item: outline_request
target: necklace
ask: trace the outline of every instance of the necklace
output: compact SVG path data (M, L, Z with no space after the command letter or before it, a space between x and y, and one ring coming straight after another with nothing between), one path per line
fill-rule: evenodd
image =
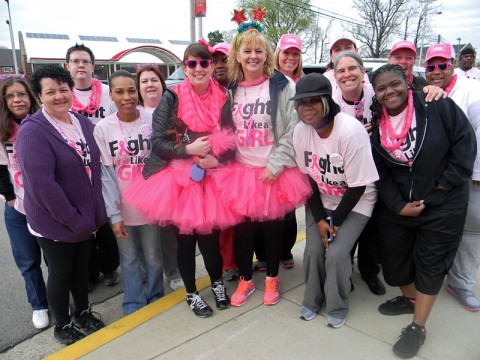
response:
M252 103L251 112L250 110L249 119L247 124L246 135L246 143L249 144L253 144L254 142L253 130L254 124L253 116L254 108L254 104L256 103ZM258 92L256 101L254 102L258 101L262 90L265 83L265 81L262 81ZM246 105L249 104L246 91L247 86L244 86L244 96L246 104ZM250 86L254 86L253 84Z
M131 155L135 155L135 151L131 149L125 136L124 127L118 115L118 112L116 112L115 115L118 121L119 127L121 131L123 139L123 145L121 140L119 144L122 148L122 149L126 149L127 153ZM133 125L129 133L125 127L125 129L127 132L129 139L132 137L133 131L137 128L136 124ZM137 109L137 115L138 117L136 121L139 119L141 120L141 124L144 125L145 123L143 119L140 115L140 113Z
M93 77L92 79L92 85L91 92L88 103L85 105L81 104L75 95L75 94L72 90L73 99L72 110L76 112L83 112L87 113L91 115L95 114L99 107L101 96L101 82Z
M391 123L390 118L386 109L384 105L382 108L382 116L380 120L381 134L381 143L382 147L388 150L392 151L400 148L404 141L410 129L412 121L413 115L413 94L412 90L408 90L408 99L406 116L404 120L401 132L398 134L395 133Z

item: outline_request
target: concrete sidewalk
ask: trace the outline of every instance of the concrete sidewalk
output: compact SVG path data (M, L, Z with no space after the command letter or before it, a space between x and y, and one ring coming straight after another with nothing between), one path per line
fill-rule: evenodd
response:
M214 315L206 319L197 318L186 305L184 290L176 291L130 316L122 318L96 333L71 346L54 353L61 347L54 343L50 329L37 336L45 336L40 344L32 339L19 345L5 354L9 358L40 358L50 353L49 359L174 359L315 359L319 358L342 359L397 359L392 351L392 346L403 328L412 321L411 315L388 317L378 313L377 308L379 304L400 294L397 289L387 287L387 295L377 296L370 293L357 271L352 276L356 288L350 298L350 309L346 325L339 329L325 327L325 310L309 323L298 318L298 311L302 302L304 289L302 258L305 241L299 241L294 248L295 268L290 270L280 269L281 300L276 306L268 307L263 305L264 273L255 273L254 277L257 290L243 307L219 311L214 308L214 300L206 277L198 280L199 288L207 287L201 292L204 298L214 309ZM427 339L416 358L437 360L442 359L480 359L480 313L472 313L461 308L455 299L448 295L444 287L440 293L427 326ZM107 321L121 304L121 294L109 304L103 304L96 308ZM235 290L237 282L227 283L229 295ZM36 356L27 356L27 349L31 350L37 346ZM206 273L197 256L199 274ZM41 348L42 344L51 349ZM477 285L476 292L480 293Z

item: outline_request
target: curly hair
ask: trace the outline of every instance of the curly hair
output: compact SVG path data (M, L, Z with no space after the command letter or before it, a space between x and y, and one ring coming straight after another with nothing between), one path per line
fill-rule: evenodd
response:
M242 46L250 48L254 48L257 41L259 41L264 47L266 51L266 60L263 67L263 74L270 78L273 77L275 65L274 54L270 44L256 28L250 28L243 32L236 34L232 41L232 42L228 56L229 59L228 64L228 71L230 79L234 84L244 80L244 73L241 65L237 60L237 56L238 52Z
M372 77L372 85L375 91L377 81L380 76L384 74L389 72L393 72L399 74L406 84L409 89L411 88L411 84L410 84L406 75L403 69L400 65L385 64L373 72ZM373 102L370 108L372 112L372 125L377 126L379 122L382 115L382 105L378 102L376 94L373 99Z
M49 78L55 81L59 84L66 83L72 90L74 86L74 82L68 70L58 65L51 64L47 64L34 72L31 78L31 86L34 93L38 96L42 91L41 80L45 78Z
M24 78L14 77L9 77L1 82L0 93L0 141L4 142L10 139L14 132L14 121L12 113L8 107L7 102L4 98L8 87L18 84L22 85L28 95L30 102L30 107L27 114L32 114L36 112L39 108L37 101L33 92L28 83Z
M139 104L143 106L144 105L144 101L140 92L140 78L142 73L147 71L151 71L153 72L159 77L162 88L162 92L163 92L167 89L165 81L158 67L154 64L149 64L136 70L136 83L138 91L138 94Z

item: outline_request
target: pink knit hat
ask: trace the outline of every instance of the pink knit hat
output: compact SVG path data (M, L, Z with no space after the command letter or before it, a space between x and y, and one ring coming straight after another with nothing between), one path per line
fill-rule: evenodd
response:
M403 40L394 44L389 53L390 57L394 52L400 49L406 49L410 50L414 52L416 57L417 53L416 48L414 44L408 41L404 40Z

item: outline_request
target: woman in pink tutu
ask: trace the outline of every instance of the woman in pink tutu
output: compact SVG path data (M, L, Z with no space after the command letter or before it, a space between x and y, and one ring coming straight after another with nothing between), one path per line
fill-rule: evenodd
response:
M186 48L183 61L183 68L187 78L183 83L166 90L159 105L153 114L152 154L143 170L143 177L133 184L126 194L125 200L150 219L162 225L174 224L178 242L178 264L187 292L187 302L195 314L200 317L207 317L212 314L212 310L199 294L195 284L195 249L197 242L203 257L211 281L217 309L222 310L230 307L230 300L222 280L222 259L219 247L219 236L220 230L238 223L241 217L228 210L220 199L212 174L225 171L224 163L234 156L235 143L230 105L225 90L211 80L212 68L212 54L204 43L193 43Z
M274 54L268 42L258 29L262 29L258 23L241 24L239 32L233 40L228 62L233 102L232 112L236 130L236 162L230 166L226 174L214 175L221 189L222 198L228 206L246 217L246 221L235 226L234 235L235 254L241 277L238 288L232 297L232 306L241 306L255 289L252 277L252 262L255 238L262 238L265 245L267 268L266 288L264 295L264 305L275 305L279 300L279 288L278 271L283 238L283 217L305 202L311 191L307 178L296 168L292 143L292 133L298 118L292 103L287 100L295 94L294 82L274 69Z

